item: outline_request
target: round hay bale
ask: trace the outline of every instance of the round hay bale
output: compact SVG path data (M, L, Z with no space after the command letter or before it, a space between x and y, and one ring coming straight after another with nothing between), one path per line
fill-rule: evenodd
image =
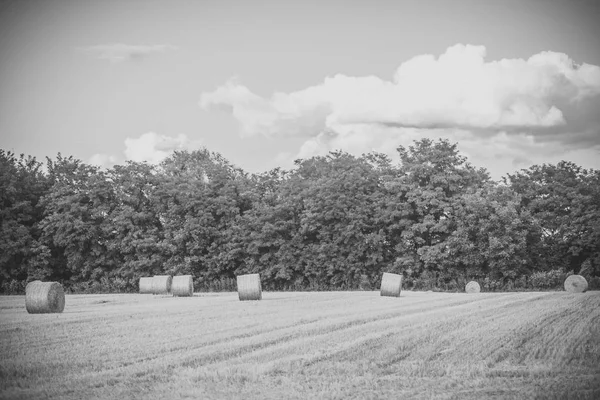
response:
M175 276L172 281L171 290L173 296L188 297L193 296L194 289L193 284L193 277L190 275L182 275L180 276Z
M401 288L402 280L402 275L390 273L383 273L381 284L380 293L381 296L396 297L400 297Z
M480 285L475 281L469 281L465 287L465 292L470 293L479 293L481 290Z
M169 275L157 275L152 278L152 294L169 294L171 290L172 281L172 277Z
M237 276L237 288L240 301L249 300L262 300L262 290L260 278L260 274L247 274Z
M583 276L579 275L570 275L565 279L564 283L564 287L565 291L575 293L582 293L587 291L588 287L588 282Z
M139 293L142 294L152 294L153 292L153 278L151 277L141 277L139 280Z
M63 288L61 284L57 282L49 282L33 281L26 285L26 309L29 314L44 313L62 313L65 306L65 296Z

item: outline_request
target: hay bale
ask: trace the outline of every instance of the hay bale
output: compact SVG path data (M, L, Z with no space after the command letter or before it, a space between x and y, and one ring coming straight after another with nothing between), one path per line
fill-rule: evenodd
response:
M175 276L172 281L171 290L173 296L188 297L193 296L194 289L193 286L193 277L190 275L182 275L180 276Z
M480 285L475 281L469 281L465 287L465 291L468 293L479 293L481 290Z
M26 309L29 314L44 313L62 313L65 306L65 296L63 288L61 284L57 282L49 282L33 281L26 285Z
M588 287L588 282L583 276L579 275L570 275L565 279L564 283L564 287L565 291L575 293L582 293L587 291Z
M237 288L240 301L249 300L262 300L262 290L260 278L260 274L247 274L237 276Z
M157 275L152 278L152 294L169 294L171 290L172 281L172 277L169 275Z
M400 297L401 288L402 280L402 275L395 274L391 273L383 273L381 284L380 293L381 296L396 297Z
M139 293L142 294L152 294L153 292L153 278L151 277L141 277L139 280Z

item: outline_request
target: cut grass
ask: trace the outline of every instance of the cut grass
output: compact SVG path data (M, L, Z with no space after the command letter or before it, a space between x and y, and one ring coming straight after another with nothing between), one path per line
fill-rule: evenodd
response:
M129 295L69 295L63 314L30 316L25 310L23 296L0 297L0 352L4 358L0 368L0 398L180 398L291 399L414 398L455 399L496 398L600 398L600 292L450 294L403 291L400 298L380 297L378 292L264 293L262 302L240 302L236 293L203 294L188 298Z

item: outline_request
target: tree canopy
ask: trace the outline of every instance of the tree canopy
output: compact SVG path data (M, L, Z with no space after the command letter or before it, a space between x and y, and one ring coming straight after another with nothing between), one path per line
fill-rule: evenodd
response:
M291 170L276 169L252 175L234 166L220 154L204 150L176 152L159 165L131 162L105 170L59 154L44 165L33 158L0 150L0 289L4 292L21 292L27 282L36 279L58 280L74 291L106 290L134 291L139 277L160 274L192 274L200 287L210 288L243 273L260 273L265 288L275 290L355 289L366 283L376 287L383 271L403 274L408 287L459 290L470 278L488 282L488 288L509 286L535 275L577 273L600 281L600 171L587 170L569 162L536 166L507 175L502 182L493 182L486 171L472 166L453 142L423 139L408 147L398 146L398 164L379 152L356 156L340 151L297 161Z

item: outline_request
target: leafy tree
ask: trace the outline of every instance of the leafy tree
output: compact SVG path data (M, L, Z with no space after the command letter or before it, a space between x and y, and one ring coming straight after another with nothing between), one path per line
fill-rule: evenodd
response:
M303 204L301 195L302 187L291 182L291 173L278 168L261 174L251 175L246 194L251 198L252 208L240 215L227 233L227 247L230 262L236 274L261 272L266 288L277 289L292 287L304 287L304 271L302 267L302 251L303 247L299 229L300 216Z
M531 252L537 255L537 264L544 270L563 269L577 273L584 269L596 276L600 276L600 171L585 169L570 162L562 161L555 165L546 164L533 166L527 170L523 170L507 176L504 180L521 196L523 206L528 208L535 220L541 226L540 239L536 246L531 248Z
M395 250L398 256L395 269L406 271L408 276L420 276L424 271L439 272L442 265L439 260L447 250L446 240L450 237L456 228L456 219L455 210L458 200L464 194L480 188L489 181L489 175L484 169L477 169L470 165L465 157L459 154L457 146L444 139L434 142L429 139L423 139L408 148L401 146L397 148L400 158L400 165L397 176L386 182L390 197L388 208L394 210L390 228L392 235L389 239L395 242Z
M485 288L498 288L536 271L538 280L547 276L558 277L570 270L592 277L600 277L600 171L586 170L572 163L536 166L507 176L503 185L494 184L485 170L473 168L457 150L457 145L444 140L421 139L408 148L398 147L400 163L395 166L387 156L373 152L358 158L342 151L298 161L292 171L278 169L250 176L220 155L204 149L192 152L176 152L158 166L129 162L105 171L59 154L55 160L48 159L46 174L38 161L0 150L0 290L7 291L22 290L27 279L53 279L79 290L133 290L139 277L163 273L194 275L200 287L210 288L213 281L231 281L236 274L259 272L267 289L329 289L377 286L382 271L402 273L418 285L460 288L468 278L485 277Z
M107 177L112 189L114 197L106 216L106 224L103 228L103 233L106 240L106 249L112 260L117 263L114 273L127 281L130 287L134 285L139 277L164 273L165 250L163 248L164 230L155 206L155 199L161 180L156 168L146 163L128 162L124 165L117 165L107 172Z
M382 189L379 173L365 157L358 158L343 152L331 152L328 156L299 161L298 166L290 182L302 188L300 193L302 204L299 226L304 252L305 277L330 287L356 287L360 283L361 275L372 277L378 276L383 265L386 241L380 223L381 219L377 218L379 210L378 196Z
M239 215L251 208L251 195L247 194L248 182L244 173L232 165L219 154L204 149L191 152L177 152L162 163L162 179L156 194L159 213L165 232L165 247L169 249L167 265L169 271L181 273L191 273L208 281L224 276L232 277L235 266L232 262L232 254L233 250L227 238L231 232L229 230Z
M59 153L56 160L48 160L48 176L52 185L41 201L44 208L44 216L39 225L42 233L41 240L46 249L47 261L52 271L51 278L63 281L70 279L71 283L96 281L116 266L106 246L105 227L114 196L111 185L107 180L105 174L96 167L87 165L72 157L64 158Z
M469 279L489 276L495 280L507 278L513 280L519 276L530 273L533 267L532 259L529 254L529 245L537 231L528 210L521 208L520 197L509 188L490 184L484 187L463 195L455 202L454 211L455 228L438 253L430 252L426 255L435 261L445 266L449 273L449 277L462 279L461 286Z
M36 224L41 220L43 209L38 202L48 189L48 182L42 171L42 164L32 157L26 157L22 154L18 159L13 153L0 150L0 288L6 291L20 290L20 287L14 288L9 287L16 282L25 282L30 272L33 277L41 278L49 274L45 260L45 250L39 242L40 234Z

